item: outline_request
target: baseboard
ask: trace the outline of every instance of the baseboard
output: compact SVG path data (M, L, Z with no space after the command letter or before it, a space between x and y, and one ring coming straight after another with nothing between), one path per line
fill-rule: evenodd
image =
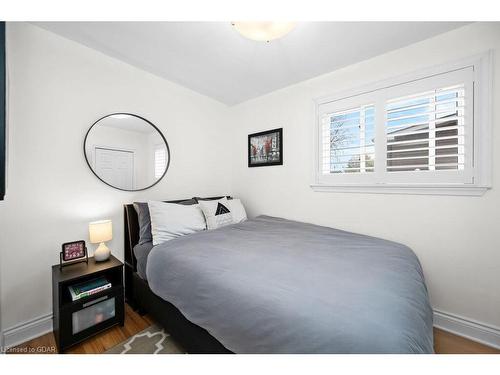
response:
M488 325L466 318L437 310L434 310L434 325L435 327L443 330L483 344L500 350L500 328Z
M434 326L440 329L495 348L500 349L500 328L488 325L459 316L434 309ZM51 313L17 325L8 329L3 332L3 337L4 347L9 348L15 346L52 331L52 315Z
M4 330L3 335L4 348L9 348L20 344L45 334L53 330L52 313L47 314L26 322L17 325L8 329Z

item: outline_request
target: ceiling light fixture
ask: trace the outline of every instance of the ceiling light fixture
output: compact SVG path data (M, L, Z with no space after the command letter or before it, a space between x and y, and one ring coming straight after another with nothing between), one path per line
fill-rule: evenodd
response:
M268 42L282 37L289 33L295 26L297 24L294 22L232 22L232 24L239 33L245 37L252 40L259 41L264 41Z

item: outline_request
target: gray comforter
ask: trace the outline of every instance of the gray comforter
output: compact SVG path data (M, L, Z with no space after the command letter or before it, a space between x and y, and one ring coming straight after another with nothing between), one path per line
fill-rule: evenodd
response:
M204 328L230 350L237 353L433 353L432 313L420 263L414 253L406 246L380 239L314 225L265 216L216 230L202 232L172 240L155 247L148 256L147 277L153 292L176 306L188 320Z

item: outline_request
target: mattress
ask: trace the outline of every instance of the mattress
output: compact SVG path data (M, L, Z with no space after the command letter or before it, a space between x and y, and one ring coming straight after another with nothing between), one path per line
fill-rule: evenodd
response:
M433 353L432 312L421 266L414 252L404 245L376 238L315 225L266 216L261 216L252 220L211 231L205 231L175 239L156 246L149 253L146 270L149 286L155 294L176 306L187 319L205 329L228 349L236 353Z

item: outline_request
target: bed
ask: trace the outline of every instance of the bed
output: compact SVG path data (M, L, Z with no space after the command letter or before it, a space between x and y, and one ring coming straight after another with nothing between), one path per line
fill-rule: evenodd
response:
M132 307L148 313L191 353L433 353L432 312L420 263L414 253L407 246L376 238L300 222L266 216L259 217L212 231L205 231L178 238L150 248L147 257L139 262L134 252L138 237L137 217L133 205L125 205L125 270L126 299Z

